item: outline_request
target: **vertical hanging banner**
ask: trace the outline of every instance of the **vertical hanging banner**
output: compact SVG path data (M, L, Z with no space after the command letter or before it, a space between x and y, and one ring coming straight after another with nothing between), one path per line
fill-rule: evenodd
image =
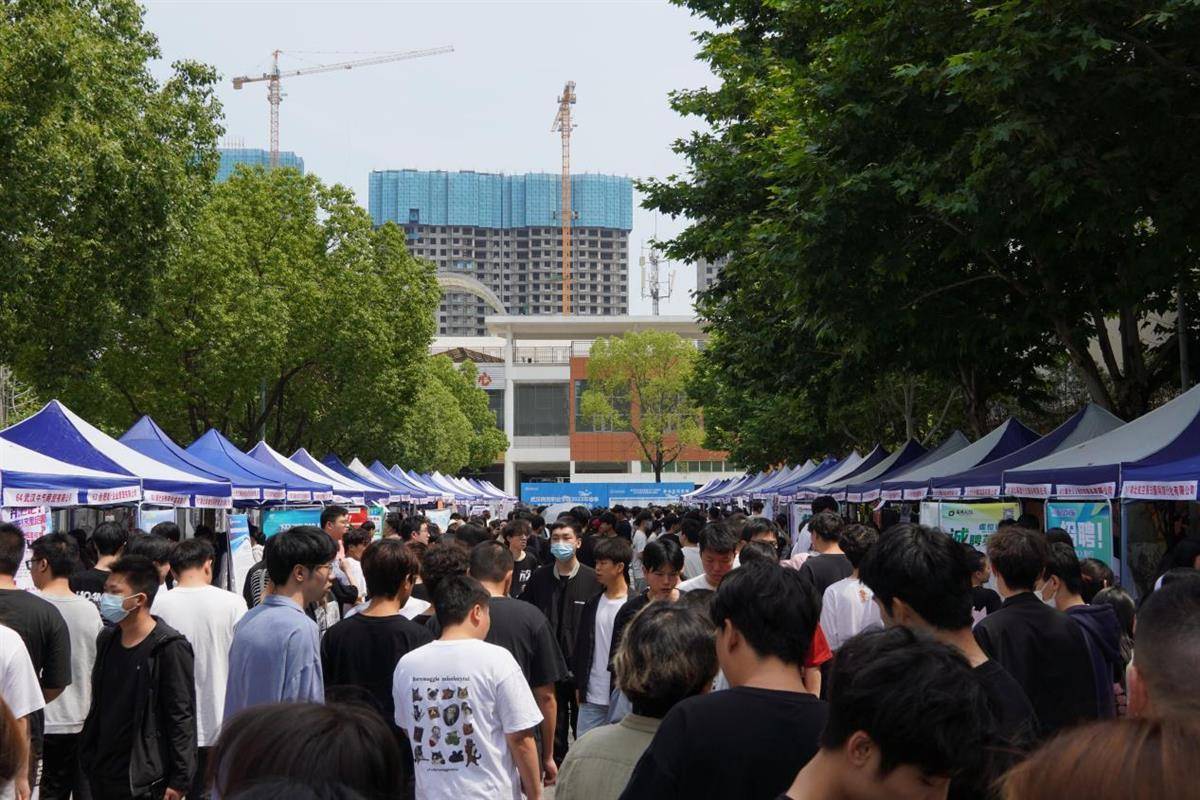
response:
M236 590L240 591L245 584L246 578L255 561L251 547L252 543L249 536L249 529L248 516L243 514L234 514L230 516L228 533L230 552L230 557Z
M1107 502L1046 502L1046 529L1061 527L1071 535L1079 559L1094 558L1112 566L1113 560L1113 525L1111 504Z
M14 524L21 529L26 545L26 556L18 565L14 580L19 588L29 590L34 588L30 573L26 565L32 543L43 535L53 532L53 515L48 507L31 507L29 508L0 508L0 521Z

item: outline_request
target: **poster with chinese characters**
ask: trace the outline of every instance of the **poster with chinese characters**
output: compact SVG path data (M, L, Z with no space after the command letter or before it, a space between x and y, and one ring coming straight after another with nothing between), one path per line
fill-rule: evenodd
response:
M1071 535L1079 559L1094 558L1112 566L1113 561L1113 526L1111 505L1107 502L1046 502L1046 529L1060 527Z

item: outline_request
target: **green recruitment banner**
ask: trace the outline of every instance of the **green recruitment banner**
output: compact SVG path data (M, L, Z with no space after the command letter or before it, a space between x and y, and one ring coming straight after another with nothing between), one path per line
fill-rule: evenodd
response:
M980 550L985 549L988 538L997 531L1000 522L1006 519L1015 519L1020 513L1020 505L1012 502L972 503L933 502L921 504L921 522L928 525L934 509L927 506L936 506L936 525L949 534L957 541L967 543Z
M1113 522L1111 505L1107 502L1046 502L1046 529L1060 527L1071 535L1079 559L1094 558L1112 566L1113 558Z

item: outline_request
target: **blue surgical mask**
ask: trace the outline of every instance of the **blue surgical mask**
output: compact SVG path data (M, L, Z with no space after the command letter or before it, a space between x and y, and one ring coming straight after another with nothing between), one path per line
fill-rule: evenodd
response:
M550 547L551 553L557 560L568 560L574 556L575 552L575 548L572 544L565 542L553 542Z
M123 602L126 598L119 595L105 593L100 597L99 611L101 616L105 621L115 625L120 623L130 612L124 608Z

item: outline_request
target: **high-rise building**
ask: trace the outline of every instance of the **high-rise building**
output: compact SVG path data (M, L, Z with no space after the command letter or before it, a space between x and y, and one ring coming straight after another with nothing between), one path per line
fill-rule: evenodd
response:
M223 182L231 176L238 164L245 164L249 166L261 166L268 169L271 164L270 151L256 148L239 148L219 148L220 162L216 178L217 183ZM292 151L280 151L279 156L278 166L294 168L304 173L304 160Z
M434 263L440 272L473 278L491 291L509 315L553 315L562 313L561 176L537 173L513 174L403 170L372 171L369 186L369 209L375 226L392 222L404 228L411 253ZM573 315L625 315L628 311L628 240L632 225L632 184L629 178L595 174L571 176L573 219L571 285ZM485 318L498 311L477 293L446 291L438 314L440 336L486 336Z
M714 261L710 261L706 259L702 259L696 262L696 292L700 293L709 289L716 280L721 270L727 261L726 257Z

